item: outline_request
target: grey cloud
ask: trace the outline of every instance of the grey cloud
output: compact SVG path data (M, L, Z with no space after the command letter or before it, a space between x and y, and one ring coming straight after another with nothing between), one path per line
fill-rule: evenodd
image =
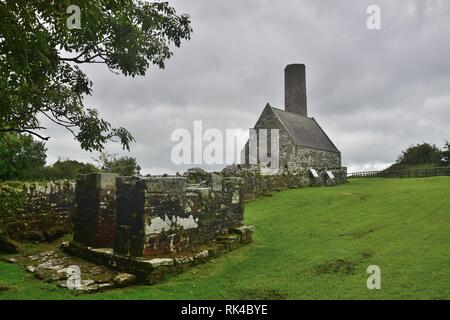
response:
M450 3L446 1L375 1L381 8L382 28L379 32L366 29L366 8L374 1L261 1L177 0L172 2L178 11L191 14L194 30L192 40L174 49L174 57L167 62L166 70L150 69L146 77L133 79L114 75L101 66L83 66L94 83L94 94L86 100L88 104L97 107L103 116L114 125L121 125L131 129L137 140L131 152L146 171L183 171L170 162L170 152L174 143L169 140L173 129L183 127L191 130L194 120L202 120L205 127L228 128L247 128L253 126L267 101L277 107L283 107L283 69L286 64L298 62L307 64L308 113L316 118L342 152L344 164L353 169L381 167L393 162L403 148L411 144L426 141L442 145L444 139L449 138L448 127L449 120L450 48L447 40L450 36ZM82 151L69 135L58 129L50 129L57 135L47 144L51 161L58 155L88 161L92 155ZM122 153L119 146L111 144L109 148L113 152Z

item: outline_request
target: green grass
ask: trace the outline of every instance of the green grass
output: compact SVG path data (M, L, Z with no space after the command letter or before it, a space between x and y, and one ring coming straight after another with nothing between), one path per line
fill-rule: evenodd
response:
M450 176L417 179L355 179L346 185L330 188L309 188L286 191L246 204L246 223L257 226L253 244L230 253L207 264L198 266L155 286L138 286L96 294L75 296L70 292L36 280L17 266L0 262L0 284L7 289L0 291L0 299L271 299L450 299ZM366 289L367 267L374 264L381 268L381 290L370 290Z

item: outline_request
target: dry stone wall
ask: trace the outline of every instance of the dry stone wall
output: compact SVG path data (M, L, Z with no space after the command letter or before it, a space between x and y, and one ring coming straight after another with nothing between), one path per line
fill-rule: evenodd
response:
M244 180L244 200L253 199L270 194L275 191L280 191L288 189L315 186L342 184L347 182L347 170L345 167L333 169L323 168L317 169L320 178L318 181L313 177L309 169L289 170L280 169L276 171L271 171L265 168L249 165L243 166L239 165L228 167L221 172L222 176L231 176L242 177ZM332 182L327 176L326 171L332 171L336 181Z
M66 180L62 181L49 182L44 185L36 183L25 183L17 189L4 184L0 190L2 201L0 212L0 231L6 234L13 239L19 240L38 241L38 242L55 240L66 233L72 232L72 219L74 207L75 183ZM13 204L8 208L8 203Z
M208 242L220 235L225 234L231 229L243 225L243 179L237 178L223 178L213 175L209 175L209 179L198 184L188 184L188 177L180 177L119 178L117 196L117 220L114 247L114 251L121 254L127 254L135 256L145 256L176 252L187 250L193 246Z

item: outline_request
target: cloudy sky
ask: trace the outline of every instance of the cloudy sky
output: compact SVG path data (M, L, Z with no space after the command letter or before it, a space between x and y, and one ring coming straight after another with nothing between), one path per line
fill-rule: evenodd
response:
M105 118L115 126L126 126L137 140L129 154L121 150L120 145L108 144L108 152L129 155L137 158L145 173L173 173L184 169L171 162L171 150L176 143L171 140L171 133L178 128L185 128L192 132L194 120L201 120L205 128L231 129L252 127L267 102L275 107L284 108L284 66L290 63L305 63L307 76L308 114L316 119L342 152L343 164L351 171L366 169L380 169L395 161L401 150L410 145L427 141L442 146L445 140L450 138L450 0L342 1L327 0L172 0L171 4L181 13L190 13L194 31L191 41L183 43L168 62L165 71L152 67L145 77L132 79L110 73L104 66L83 67L94 83L94 92L85 104L96 107ZM89 161L98 154L82 151L69 133L49 125L52 138L47 144L49 164L59 157ZM381 30L367 30L368 5L378 5L381 10Z

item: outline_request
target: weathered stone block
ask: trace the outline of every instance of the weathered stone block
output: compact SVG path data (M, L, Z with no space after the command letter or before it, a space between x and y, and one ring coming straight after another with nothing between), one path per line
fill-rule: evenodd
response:
M154 268L156 268L160 266L167 266L174 265L174 259L168 258L156 258L154 259L141 261L144 263L147 263L153 267Z
M145 185L147 192L152 193L182 193L186 189L187 183L187 179L183 177L150 177L141 180Z
M211 193L211 188L209 187L205 187L191 186L193 187L188 187L187 190L188 192L197 194L203 199L208 199Z
M115 285L118 287L125 287L130 285L136 282L137 278L135 275L127 273L120 273L116 276L115 276L113 280Z
M98 174L94 174L96 177L96 188L101 189L99 190L115 191L116 189L116 180L118 176L117 174L111 173L102 173Z
M87 246L96 247L112 247L113 243L116 214L116 182L117 174L105 173L91 173L93 174L80 175L77 179L77 184L75 198L76 198L77 206L74 218L74 240Z
M242 227L234 228L230 231L239 235L240 235L241 239L241 243L247 244L252 242L254 230L255 230L254 226L240 226Z
M217 174L210 174L208 178L208 186L211 187L212 191L222 191L222 189L223 177Z

